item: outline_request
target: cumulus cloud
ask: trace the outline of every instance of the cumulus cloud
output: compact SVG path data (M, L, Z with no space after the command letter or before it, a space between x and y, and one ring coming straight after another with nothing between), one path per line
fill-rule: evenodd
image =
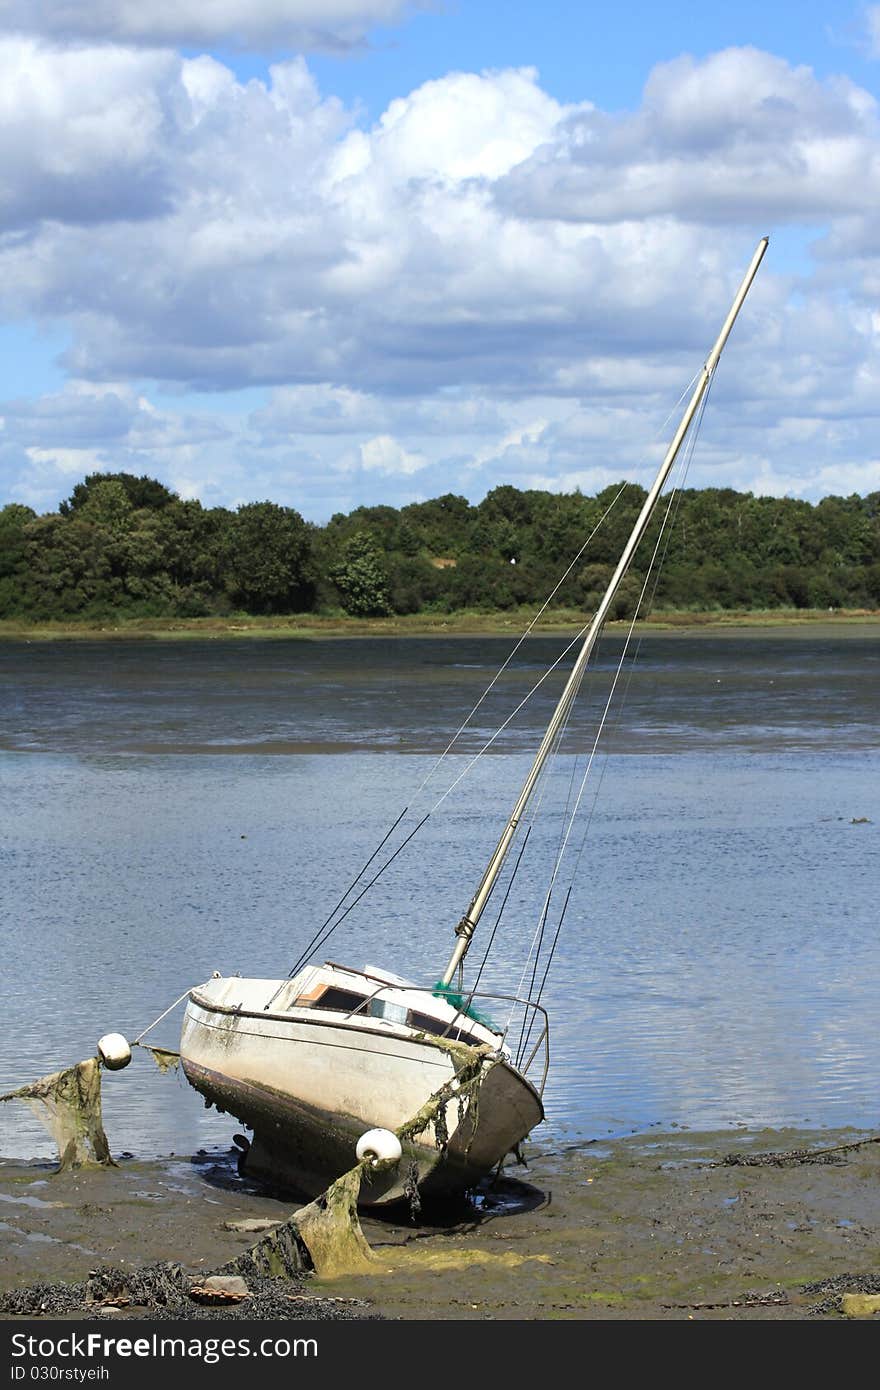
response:
M48 220L71 224L160 216L171 209L175 171L165 143L174 135L175 122L167 107L169 76L179 66L172 54L137 54L122 49L82 50L75 53L49 50L32 39L2 38L0 46L0 223L6 230L37 225Z
M650 75L639 109L611 116L589 102L563 106L544 91L534 70L450 74L400 96L369 129L317 87L302 57L273 66L267 81L242 81L217 59L115 44L59 45L18 35L0 41L0 305L8 317L64 323L72 340L63 362L76 384L56 397L10 409L5 469L19 488L27 466L73 465L62 449L96 450L106 466L152 471L216 501L272 496L320 516L348 505L456 490L475 496L508 477L525 486L579 487L627 474L645 480L654 458L652 436L709 347L759 235L784 223L799 252L794 268L771 248L713 390L700 482L801 477L803 492L821 486L830 466L852 479L876 452L868 440L880 412L876 308L880 293L878 116L874 98L844 78L823 80L770 54L743 48L662 65ZM149 406L155 386L118 386L132 382L208 392L262 391L265 396L206 433L211 417Z
M408 476L419 471L426 466L427 460L422 454L411 452L403 448L399 442L389 435L380 435L363 442L360 447L360 456L362 467L369 472Z
M51 509L70 489L70 477L76 481L91 472L118 471L159 474L183 495L195 495L187 485L186 468L198 457L201 471L207 452L222 455L230 450L238 433L208 414L164 412L126 383L96 383L72 381L61 391L40 397L11 399L1 403L2 431L0 438L0 470L13 480L7 490L13 499L42 510Z
M110 41L135 46L227 46L239 48L346 49L361 42L372 27L398 22L421 5L415 0L85 0L0 0L0 26L9 30L40 34L62 41Z
M666 216L703 224L738 224L806 222L865 211L866 199L880 195L880 154L876 100L845 77L819 82L808 67L793 67L776 56L748 48L726 50L701 61L686 56L658 66L647 81L640 111L620 117L592 111L571 115L558 136L517 167L498 194L511 208L527 216L603 223Z
M503 428L503 416L497 404L485 398L449 393L437 393L427 398L390 400L359 391L322 384L318 386L277 388L266 406L253 412L249 422L265 443L271 443L295 435L359 436L369 432L397 430L422 435L479 435L496 433Z

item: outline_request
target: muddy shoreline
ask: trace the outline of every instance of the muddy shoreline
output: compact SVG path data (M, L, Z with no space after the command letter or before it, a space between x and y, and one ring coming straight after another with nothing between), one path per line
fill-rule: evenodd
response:
M363 1229L377 1258L376 1272L324 1282L308 1276L297 1290L298 1316L403 1319L560 1319L837 1319L843 1288L880 1289L880 1143L863 1130L737 1130L711 1133L649 1133L601 1143L526 1147L527 1167L508 1166L499 1184L468 1207L423 1214L416 1225L402 1212L389 1219L364 1216ZM230 1154L203 1153L145 1161L122 1158L117 1168L56 1174L51 1164L0 1162L0 1294L37 1283L80 1280L103 1264L135 1269L161 1260L178 1262L194 1275L217 1268L243 1253L257 1237L229 1227L247 1219L285 1220L297 1204L242 1184ZM854 1145L816 1162L732 1164L724 1160L797 1150L814 1151Z

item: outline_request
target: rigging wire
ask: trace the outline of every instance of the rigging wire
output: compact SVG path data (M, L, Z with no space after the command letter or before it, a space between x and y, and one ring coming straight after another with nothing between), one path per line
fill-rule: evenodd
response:
M324 930L329 924L349 894L352 890L351 885L338 901L328 916L315 933L296 963L291 969L287 978L291 978L301 966L316 946ZM353 883L357 884L408 812L410 806L405 806L387 832L358 873ZM280 988L265 1007L268 1009L280 992Z
M329 936L365 894L361 892L324 936L325 930L386 844L459 739L551 602L611 512L627 486L624 482L582 545L563 573L461 725L421 782L410 802L405 806L317 931L288 974L290 979ZM581 629L571 643L487 742L470 761L462 772L422 819L400 847L408 843L495 740L533 695L546 678L577 642L586 629ZM368 887L372 886L397 855L398 849L370 881Z
M646 578L653 578L648 596L648 608L653 603L677 515L681 505L683 491L693 458L703 418L714 378L714 372L707 385L706 392L695 421L695 427L679 469L681 478L671 491L666 513ZM639 633L630 663L630 667L617 710L613 734L618 731L630 689L633 674L644 639L644 633ZM592 818L607 766L607 753L600 771L598 784L595 791L589 818L585 826L573 872L575 877L584 850ZM657 550L665 531L665 538L659 562L656 561ZM626 647L632 638L633 622L627 635ZM645 592L644 587L636 612L640 610Z
M356 906L384 872L397 857L423 826L429 817L430 811L420 820L393 852L377 872L364 886L361 891L348 905L337 920L311 947L304 954L290 972L288 979L292 977L318 949L326 943L332 933L345 919Z
M324 945L332 933L358 904L391 864L485 753L583 636L587 629L586 624L557 658L544 672L507 718L468 762L464 768L396 848L354 899L341 913L337 920L330 925L333 916L352 889L347 890L321 929L314 935L310 944L289 973L288 978L292 977L320 947ZM398 818L367 862L368 867L406 814L406 809Z
M466 765L460 774L442 794L393 852L331 926L325 924L326 930L322 929L313 937L312 942L289 973L289 979L325 944L334 930L338 927L424 825L504 730L585 633L585 626L552 665L543 674L528 693ZM390 835L405 813L401 814L394 826L386 835L382 843L386 843ZM368 861L368 865L374 860L381 844ZM348 896L348 890L339 904Z
M536 625L608 517L625 490L627 484L623 483L606 509L539 609L535 614L498 670L444 750L429 770L419 787L413 799L417 798L456 743Z
M326 930L320 929L313 939L313 944L291 973L291 977L326 940L381 876L401 851L413 838L498 738L537 691L586 633L588 625L584 625L565 649L543 673L524 697L467 763L462 771L439 797L404 840L381 866L365 887L332 925ZM382 846L380 845L367 862L372 863ZM349 888L340 900L340 905L353 889ZM401 813L395 825L399 824L405 813ZM383 839L383 846L395 827ZM359 880L355 880L354 888Z
M363 877L401 824L427 785L460 738L552 601L614 508L628 485L625 481L621 486L496 673L446 747L428 771L410 801L402 810L313 936L288 975L289 979L309 960L357 905L390 865L470 771L585 634L588 625L584 625L565 649L479 750L352 901L342 909L350 894L356 890ZM698 371L669 412L664 422L655 433L655 437L663 430L677 407L696 381Z
M636 615L644 607L649 610L653 603L677 515L681 505L683 491L694 455L701 426L714 378L714 371L709 381L695 421L695 426L679 467L680 479L671 490L666 512L646 577L646 582L636 608ZM628 697L634 671L644 640L643 631L638 636L621 698L618 704L612 737L618 732ZM607 767L607 753L601 768L590 814L582 837L574 872L576 873L585 845L595 807ZM652 580L647 605L642 605L648 578ZM659 560L656 559L658 546L665 533L665 538ZM634 624L631 624L626 640L626 647L630 643Z
M507 886L501 908L495 922L472 989L476 990L476 985L481 977L486 964L516 875L522 861L529 836L540 816L543 803L551 782L564 733L573 708L573 700L569 706L562 724L556 734L546 762L540 773L536 789L537 793L527 813L528 819L521 822L525 827L525 833L510 880ZM505 1029L505 1034L510 1028L510 1019ZM572 781L570 780L569 796L571 791Z
M681 492L694 453L714 374L710 378L689 440L681 473L681 482L672 490L625 642L589 757L587 761L574 807L571 811L561 848L558 853L548 890L517 993L521 992L528 969L528 964L534 952L529 998L534 987L551 899L604 729L629 648L637 620L652 581L651 597L655 591L672 532L670 522L679 508ZM603 764L599 785L594 795L593 804L583 835L571 879L548 953L535 1004L540 1002L558 943L561 926L569 904L574 879L585 845L605 768ZM517 1064L525 1054L532 1028L533 1014L526 1029L527 1018L524 1014L517 1059ZM619 722L631 679L632 663L617 718ZM642 644L640 636L633 663Z
M461 772L424 815L414 828L381 866L357 896L345 909L336 921L329 925L335 913L358 882L364 870L345 893L323 927L313 936L312 941L288 976L290 979L328 938L382 875L401 851L413 838L511 722L586 632L584 626L551 666L547 668L528 693L469 761ZM406 813L403 811L368 861L366 867L372 863Z
M532 828L531 823L526 828L513 870L507 883L501 905L490 935L480 964L475 977L474 982L469 993L476 992L489 957L495 937L508 901L513 884L522 861Z

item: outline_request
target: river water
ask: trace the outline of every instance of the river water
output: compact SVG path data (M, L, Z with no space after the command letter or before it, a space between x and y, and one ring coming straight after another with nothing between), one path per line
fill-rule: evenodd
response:
M433 814L327 943L326 958L384 966L428 985L442 973L454 932L504 824L564 678L565 658L482 756L474 757L566 647L568 639L541 637L522 646L439 768L437 759L512 648L513 638L0 643L0 865L5 935L0 1092L91 1054L102 1032L137 1034L184 991L213 972L283 976L404 807L410 808L388 849L430 809ZM880 633L648 635L620 667L621 639L606 638L550 774L481 979L481 988L512 994L531 978L528 960L555 854L566 841L551 917L572 888L543 995L552 1025L546 1133L574 1141L650 1128L789 1124L879 1126L880 954L877 913L880 744ZM237 1124L210 1111L178 1075L163 1075L138 1051L130 1069L105 1078L105 1122L113 1149L147 1156L228 1143ZM2 1156L46 1156L52 1148L23 1105L3 1106ZM565 831L612 687L614 695L571 832ZM470 957L479 962L498 915L493 899ZM175 1048L180 1010L149 1036Z

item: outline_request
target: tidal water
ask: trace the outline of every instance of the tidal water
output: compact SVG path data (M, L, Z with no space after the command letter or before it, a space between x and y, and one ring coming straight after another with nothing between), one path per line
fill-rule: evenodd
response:
M104 1031L136 1035L188 988L215 971L283 977L404 808L410 809L360 884L371 878L428 810L432 814L325 945L321 956L361 966L375 963L429 985L443 972L454 933L512 806L571 659L565 657L496 739L488 741L567 646L564 638L534 638L521 648L446 757L437 761L514 645L502 637L386 640L0 643L0 862L4 930L0 1093L91 1054ZM575 1141L669 1125L718 1128L762 1124L880 1126L880 928L877 915L880 745L880 635L806 633L792 635L647 636L620 668L621 641L607 638L538 799L526 849L493 936L504 884L486 912L468 962L477 967L492 936L479 987L510 995L528 987L550 872L563 844L537 983L558 925L558 939L542 991L552 1030L545 1134ZM105 1120L112 1149L147 1156L229 1143L237 1123L210 1111L175 1073L164 1075L139 1051L130 1069L105 1078ZM2 1157L48 1156L52 1146L23 1105L0 1107ZM179 1008L148 1037L175 1048Z

